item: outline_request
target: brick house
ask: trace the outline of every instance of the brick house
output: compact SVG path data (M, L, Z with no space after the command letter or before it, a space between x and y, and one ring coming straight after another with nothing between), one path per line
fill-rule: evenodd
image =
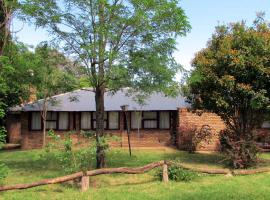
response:
M225 127L223 121L216 115L212 113L204 113L200 115L188 111L189 105L186 103L185 98L180 95L174 98L168 97L161 93L154 93L147 98L143 104L136 103L134 95L127 95L126 88L113 94L108 91L105 95L105 113L104 128L106 133L119 136L121 138L119 142L112 143L113 146L123 147L127 147L127 133L126 135L127 122L131 130L131 145L134 147L155 147L173 145L177 144L180 149L184 148L186 144L181 141L181 135L179 131L182 124L191 124L200 127L203 125L209 125L214 132L217 133ZM95 107L95 93L87 89L82 89L71 92L57 95L52 98L54 103L49 103L46 124L48 130L53 129L57 134L62 135L67 132L72 131L74 132L73 136L75 141L80 139L80 134L81 130L88 131L94 131L96 126ZM6 126L8 134L8 143L20 143L22 149L27 149L40 148L42 145L42 121L40 113L40 107L42 100L22 106L12 107L8 113ZM218 137L215 136L210 144L206 144L201 150L219 150ZM127 117L120 108L124 105L128 105Z

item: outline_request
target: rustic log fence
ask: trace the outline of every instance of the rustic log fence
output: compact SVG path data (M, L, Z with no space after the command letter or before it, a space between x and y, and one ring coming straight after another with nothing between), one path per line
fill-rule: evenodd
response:
M0 186L0 191L4 191L20 189L25 189L45 185L61 183L81 178L81 191L87 191L89 188L89 177L104 174L122 173L125 174L142 174L147 172L155 168L163 166L162 182L166 183L169 181L168 174L168 166L175 165L184 169L195 171L201 173L213 174L226 175L249 175L253 174L260 173L270 172L270 168L253 169L247 170L240 170L218 169L197 168L169 161L163 161L154 162L147 165L141 167L131 168L126 167L112 168L105 168L99 169L83 172L79 172L64 176L55 178L48 179L44 179L39 181L27 184L18 184L14 185Z
M168 174L167 170L168 170L167 162L165 161L160 161L158 162L154 162L149 164L142 167L132 168L125 167L115 168L105 168L99 169L83 172L78 172L70 175L49 179L45 179L35 182L27 184L19 184L7 186L0 186L0 191L14 190L19 189L25 189L39 186L44 185L52 184L61 183L81 178L81 191L87 191L89 188L89 177L104 174L120 173L127 174L141 174L149 171L155 168L163 166L163 181L164 183L168 182Z

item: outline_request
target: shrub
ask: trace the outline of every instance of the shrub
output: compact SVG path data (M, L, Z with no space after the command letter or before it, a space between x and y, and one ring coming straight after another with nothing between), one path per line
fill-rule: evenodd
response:
M259 151L259 150L255 141L256 141L256 132L252 131L244 135L235 133L234 131L229 129L226 129L221 132L220 137L221 151L225 156L225 161L227 161L230 166L237 169L240 168L247 168L256 165L257 161L257 155Z
M198 173L195 172L190 170L183 169L183 168L176 165L172 165L168 167L168 176L169 180L175 181L178 182L184 181L182 182L187 182L191 181L195 179L199 176ZM162 180L163 172L162 168L161 170L160 168L157 175L160 180Z
M206 125L204 125L200 128L198 130L198 127L194 125L184 124L180 126L180 141L183 147L183 150L185 150L189 152L190 153L194 153L198 148L202 147L206 144L208 144L210 143L213 136L214 136L210 126Z
M0 163L0 183L5 177L6 179L6 177L8 173L8 168L4 163ZM2 148L6 141L6 130L4 129L5 128L0 126L0 149Z
M82 132L81 134L85 139L88 143L86 147L82 149L74 149L73 144L72 135L75 133L72 131L69 132L63 135L65 136L61 138L60 135L56 135L53 130L49 130L51 131L48 131L48 136L50 137L50 141L46 146L45 150L45 154L40 155L42 158L47 160L47 158L49 158L53 160L56 160L62 169L67 173L71 173L77 171L86 171L93 166L95 151L95 147L92 141L91 140L91 136L92 138L93 134L88 132ZM51 158L54 157L54 159Z
M50 142L46 145L45 152L41 155L41 159L57 161L61 168L67 173L71 173L77 171L86 171L93 167L95 162L96 147L95 132L81 131L80 135L84 138L86 144L83 148L77 149L74 148L74 143L72 139L73 132L72 131L65 134L62 138L58 135L55 134L53 130L48 131L48 135L50 138ZM112 137L100 137L100 146L101 144L106 152L109 148L108 140L116 140L119 138L114 136Z
M0 164L0 184L2 179L3 181L4 177L5 179L8 173L8 168L5 164L1 163Z

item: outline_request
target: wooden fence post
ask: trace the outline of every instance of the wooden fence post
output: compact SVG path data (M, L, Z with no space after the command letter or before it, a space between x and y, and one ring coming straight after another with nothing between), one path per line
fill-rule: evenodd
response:
M168 166L166 162L166 160L163 165L163 181L164 183L168 183L169 179L168 178Z
M81 181L81 191L84 192L88 190L89 188L89 176L82 176Z

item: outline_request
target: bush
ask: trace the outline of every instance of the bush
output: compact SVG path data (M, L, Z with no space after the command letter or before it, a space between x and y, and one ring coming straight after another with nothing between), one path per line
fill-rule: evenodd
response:
M256 165L258 160L257 157L259 150L256 143L256 132L252 132L247 133L244 135L236 133L232 130L228 129L226 129L221 132L220 137L221 151L225 156L225 161L227 161L230 166L236 169L247 168Z
M0 164L0 183L5 177L6 179L6 177L8 173L8 168L5 164L1 163ZM0 149L2 148L6 141L6 130L4 129L5 128L0 126Z
M198 173L195 172L190 170L187 170L175 165L170 165L172 166L168 166L168 176L169 180L170 180L178 182L184 181L182 182L188 182L193 180L198 177ZM162 180L163 172L162 168L160 171L159 169L157 176L158 176L160 180Z
M183 148L181 149L188 151L189 153L193 153L199 148L204 146L204 144L208 144L210 143L213 136L214 136L210 126L206 125L204 125L200 128L198 130L198 127L194 125L184 124L180 126L180 139L181 145Z
M87 143L86 147L79 149L74 149L73 144L72 135L74 134L73 130L67 133L61 139L60 135L56 135L53 130L48 131L48 135L50 138L50 142L46 145L45 152L41 156L42 159L56 160L60 166L66 173L70 173L78 171L86 171L92 167L95 160L95 153L96 149L94 143L91 139L92 139L93 134L88 132L82 132L81 135L86 139Z
M48 131L48 135L50 138L50 142L46 146L45 151L40 158L46 160L52 160L57 162L60 166L66 173L70 173L78 171L86 171L90 169L94 166L96 155L96 147L95 132L81 131L80 135L84 138L86 142L84 147L79 149L74 149L74 142L71 136L76 133L72 132L66 133L61 139L60 135L56 135L53 130ZM120 139L114 136L112 137L100 137L100 143L105 151L109 150L109 141L114 140ZM79 144L81 143L76 143Z

